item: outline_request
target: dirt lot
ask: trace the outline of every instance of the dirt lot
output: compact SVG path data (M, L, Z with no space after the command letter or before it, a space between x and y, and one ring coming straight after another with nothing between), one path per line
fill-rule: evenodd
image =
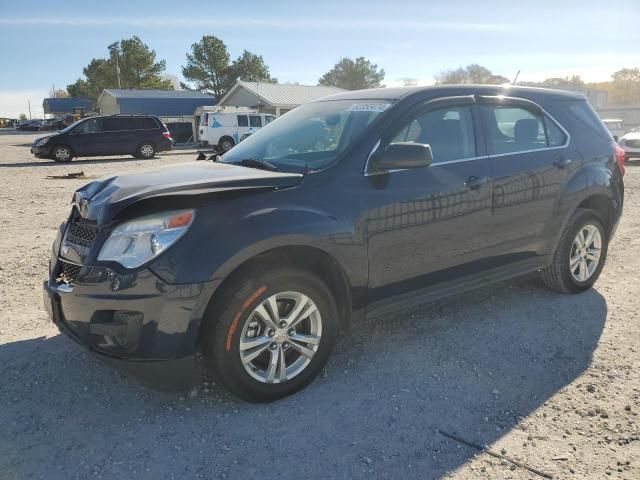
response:
M627 167L625 212L598 287L578 296L562 296L545 290L536 275L425 306L362 327L342 339L324 375L302 393L272 405L251 405L235 400L214 384L203 383L183 396L148 391L99 363L58 333L43 311L41 288L56 227L67 213L72 192L87 180L50 180L45 176L80 171L93 177L158 165L193 161L195 155L167 155L148 161L120 158L81 160L67 166L33 159L27 148L36 135L0 134L0 433L0 479L145 478L377 478L534 479L542 477L443 437L437 429L453 432L470 441L483 444L558 478L640 479L640 165Z

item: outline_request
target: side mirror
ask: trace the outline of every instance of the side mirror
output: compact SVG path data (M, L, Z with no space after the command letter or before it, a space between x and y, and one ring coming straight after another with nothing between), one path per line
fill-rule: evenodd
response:
M431 165L433 159L431 148L428 144L424 144L411 142L397 142L389 145L384 151L375 153L370 161L368 170L370 174L381 173L392 170L422 168Z

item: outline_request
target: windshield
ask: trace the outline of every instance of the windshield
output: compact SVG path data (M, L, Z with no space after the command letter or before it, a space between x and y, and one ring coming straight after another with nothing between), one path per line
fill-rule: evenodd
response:
M305 104L283 115L251 135L223 156L221 161L227 163L237 163L249 160L266 161L281 170L319 170L334 162L340 154L346 150L372 122L376 118L391 105L388 101L372 100L368 102L352 100L340 100Z

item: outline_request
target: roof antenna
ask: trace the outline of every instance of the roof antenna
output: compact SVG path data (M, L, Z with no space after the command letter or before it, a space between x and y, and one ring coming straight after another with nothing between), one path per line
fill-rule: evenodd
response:
M514 79L511 83L513 85L515 85L520 73L520 71L519 69Z

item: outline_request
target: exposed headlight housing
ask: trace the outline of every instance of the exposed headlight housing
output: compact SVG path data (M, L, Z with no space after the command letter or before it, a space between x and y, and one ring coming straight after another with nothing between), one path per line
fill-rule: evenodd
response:
M105 261L116 261L126 268L136 268L153 259L172 245L183 235L187 232L195 217L195 210L181 210L151 215L123 223L115 228L101 249L98 260Z

